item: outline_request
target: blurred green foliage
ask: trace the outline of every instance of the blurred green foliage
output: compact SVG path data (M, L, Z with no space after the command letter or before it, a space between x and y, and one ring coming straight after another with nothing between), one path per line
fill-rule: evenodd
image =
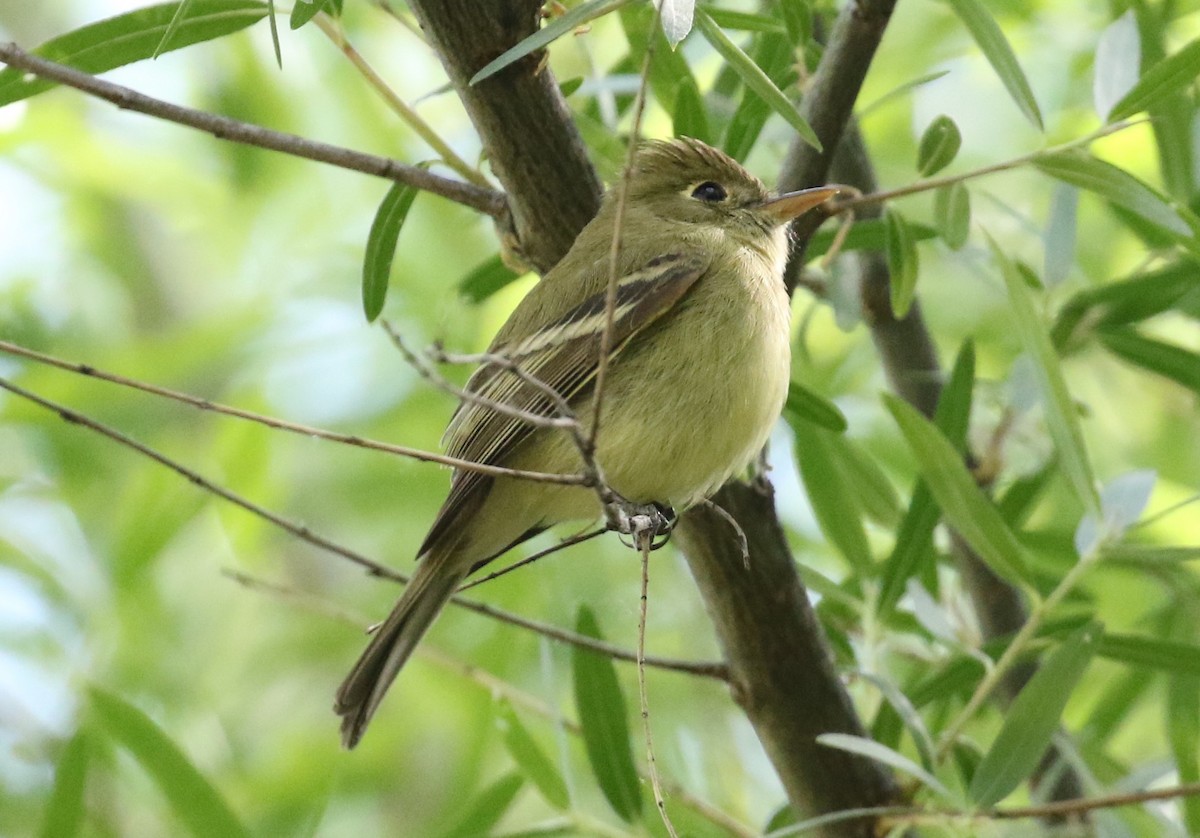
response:
M1004 644L984 642L942 532L929 536L936 497L1000 557L1018 539L1020 563L997 565L1031 591L1050 595L1079 561L1081 531L1094 564L1047 615L1031 651L1054 655L1038 694L1064 689L1066 751L1089 793L1198 778L1200 590L1196 493L1200 490L1200 286L1195 159L1196 4L1097 4L900 3L861 99L861 128L885 189L913 184L921 171L953 176L1092 133L1110 111L1154 117L1076 153L894 202L901 214L855 227L842 253L796 301L796 405L771 452L780 511L842 669L867 673L850 688L876 740L932 772L960 804L992 800L1018 784L1033 763L994 767L992 741L1023 742L1021 723L990 703L962 729L967 741L936 765L930 745L960 709ZM437 625L357 752L339 751L332 693L396 589L201 490L155 463L9 394L0 393L0 834L510 834L642 834L608 807L576 730L571 651L524 631L453 608ZM368 177L220 141L56 89L0 110L0 339L252 411L433 450L454 403L421 381L362 314L361 273L371 222L389 186ZM397 569L406 569L446 489L443 469L263 428L0 354L0 376L123 432L252 501ZM381 100L315 25L300 0L297 31L279 27L280 71L266 24L117 70L111 78L152 95L413 163L436 156ZM387 293L370 299L414 343L480 351L529 283L503 268L489 223L446 200L422 195L407 211ZM904 278L895 305L919 301L945 361L968 344L976 377L968 438L999 507L977 493L950 505L967 473L953 470L953 415L937 428L879 399L886 385L856 302L855 251L883 246ZM660 768L672 783L759 831L784 798L750 728L719 683L651 671L649 688ZM795 112L782 116L696 32L675 51L658 50L644 134L702 133L771 181L795 132ZM610 537L579 546L473 592L493 605L563 627L587 607L616 644L635 644L639 560ZM644 6L630 5L551 45L550 68L571 86L568 102L606 177L621 163L632 87L651 21ZM411 30L408 13L352 0L339 20L352 43L465 161L480 161L480 145L433 55ZM832 4L712 7L706 20L763 70L755 81L795 94L819 56L811 22ZM655 654L703 661L720 655L684 563L670 549L654 554L648 647ZM78 1L0 6L0 39L35 45L114 13L113 3ZM1165 811L1130 808L1096 816L1108 835L1200 833L1200 806ZM730 834L674 793L667 806L689 835ZM1148 500L1114 478L1145 469L1158 476ZM1083 529L1090 473L1109 488ZM627 702L635 692L634 669L616 665ZM1029 716L1030 730L1052 729L1053 719ZM649 804L644 830L663 831ZM955 404L971 402L969 374Z

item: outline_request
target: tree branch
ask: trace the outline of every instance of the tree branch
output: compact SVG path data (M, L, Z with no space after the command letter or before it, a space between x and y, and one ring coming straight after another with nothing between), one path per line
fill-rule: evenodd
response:
M502 221L507 217L507 203L504 195L496 191L433 174L423 169L380 156L359 152L166 102L28 53L14 43L0 44L0 60L11 66L60 83L107 101L122 109L134 111L210 133L218 138L275 151L388 179L436 194Z

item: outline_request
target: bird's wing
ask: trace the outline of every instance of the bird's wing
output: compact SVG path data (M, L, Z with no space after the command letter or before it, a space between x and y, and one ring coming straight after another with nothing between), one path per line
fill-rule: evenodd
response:
M547 389L569 402L591 384L596 374L606 320L606 291L599 292L526 337L493 347L490 352L518 365L521 371L541 384L532 384L511 370L495 364L483 364L470 379L465 389L478 398L463 401L446 431L446 452L454 457L490 465L501 465L508 454L537 428L522 417L497 410L490 405L501 404L533 416L549 417L555 414L555 401ZM669 311L706 271L708 260L696 254L673 253L655 258L640 269L618 279L612 322L610 359L647 326ZM458 529L455 523L485 497L493 478L476 472L459 469L454 474L450 493L421 548L422 555L446 533Z

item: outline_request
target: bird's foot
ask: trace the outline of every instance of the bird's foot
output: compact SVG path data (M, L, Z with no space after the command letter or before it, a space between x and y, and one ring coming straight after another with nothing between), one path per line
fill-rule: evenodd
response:
M657 503L637 504L630 502L619 496L615 496L606 506L605 512L609 529L631 537L632 542L628 545L640 551L656 550L666 544L677 520L676 512L669 506Z

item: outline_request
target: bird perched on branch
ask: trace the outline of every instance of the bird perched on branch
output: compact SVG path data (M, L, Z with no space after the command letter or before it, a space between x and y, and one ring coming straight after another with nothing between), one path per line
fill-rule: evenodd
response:
M555 474L581 473L594 463L603 490L455 469L447 498L422 545L414 577L336 694L335 711L342 716L343 743L354 748L394 678L464 577L493 558L556 523L654 506L682 510L704 499L749 463L763 447L785 400L790 374L789 300L782 279L789 221L837 196L838 188L816 188L771 198L762 182L722 152L693 139L646 143L636 155L624 189L613 187L567 254L519 304L493 340L489 353L507 362L481 365L467 384L468 393L445 434L448 454L474 463ZM566 404L577 420L576 433L529 419L558 415ZM605 348L607 353L596 422L597 378ZM619 216L622 235L614 266L611 254ZM616 278L615 294L609 295L610 275ZM601 495L614 499L606 511Z

